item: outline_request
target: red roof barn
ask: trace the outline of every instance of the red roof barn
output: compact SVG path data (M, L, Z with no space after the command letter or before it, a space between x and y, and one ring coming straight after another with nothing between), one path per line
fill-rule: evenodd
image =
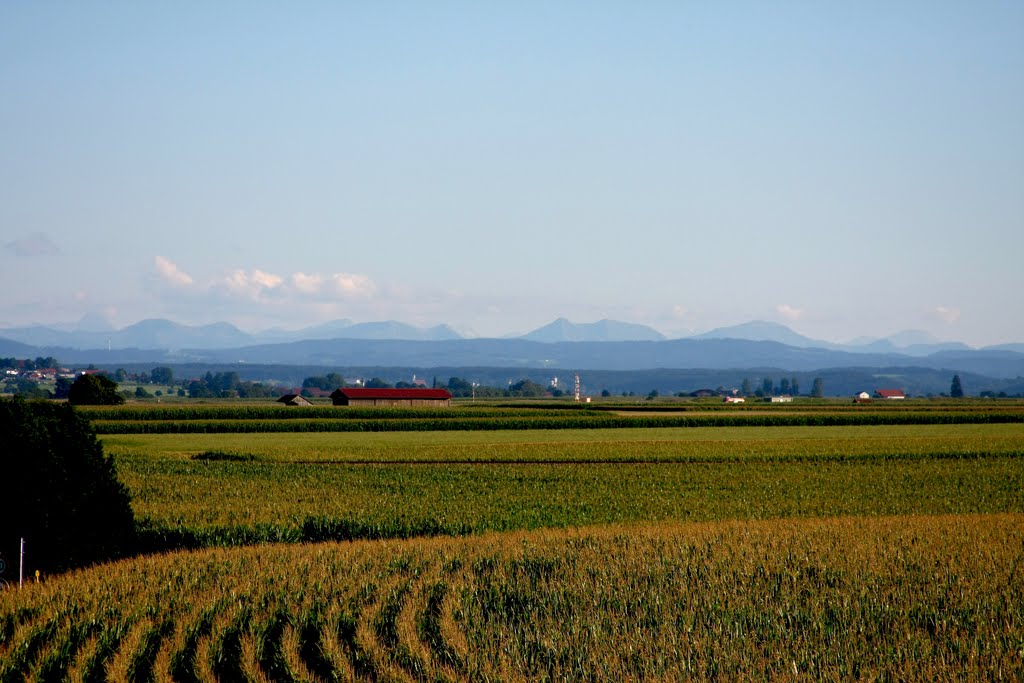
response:
M906 394L902 390L892 389L878 389L876 392L876 397L884 399L895 400L904 399Z
M450 406L451 395L446 389L421 389L417 388L395 389L347 388L339 388L330 395L334 405L343 406Z

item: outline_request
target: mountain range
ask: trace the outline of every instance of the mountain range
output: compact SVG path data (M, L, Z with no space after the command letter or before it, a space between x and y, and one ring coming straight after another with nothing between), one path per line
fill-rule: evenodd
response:
M246 332L227 322L195 326L181 324L164 319L147 319L117 330L99 316L86 316L76 325L60 325L0 328L0 338L32 346L77 349L149 349L153 350L210 349L230 349L258 345L314 340L342 339L424 341L467 339L447 324L423 328L395 321L357 323L346 318L295 330L273 328L256 332ZM884 338L860 338L843 344L806 337L781 324L763 321L752 321L738 325L713 329L687 338L693 340L729 339L774 342L802 349L824 349L854 353L885 354L892 353L922 357L941 351L968 351L972 348L961 342L941 341L922 331L902 331ZM591 323L574 323L564 318L559 319L520 336L506 338L554 344L568 342L598 342L667 341L666 336L649 326L606 319ZM1024 344L1008 344L988 349L1024 352Z
M807 338L782 325L757 321L681 339L668 339L649 327L607 320L583 325L560 319L520 337L466 339L446 325L423 329L397 322L359 323L342 320L296 331L274 330L249 334L227 323L191 327L164 320L147 320L119 330L63 330L51 327L0 329L0 357L53 356L68 364L156 363L275 364L312 366L569 368L593 370L626 371L679 368L708 369L769 368L803 373L825 368L917 367L1006 379L1024 377L1024 344L1011 344L977 350L956 342L940 342L915 331L888 338L841 345ZM903 348L896 345L901 340L912 342Z

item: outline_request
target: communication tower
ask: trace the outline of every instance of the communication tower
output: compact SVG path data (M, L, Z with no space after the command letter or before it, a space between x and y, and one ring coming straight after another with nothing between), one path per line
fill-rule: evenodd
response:
M581 388L580 377L579 372L575 373L574 396L575 402L581 402Z

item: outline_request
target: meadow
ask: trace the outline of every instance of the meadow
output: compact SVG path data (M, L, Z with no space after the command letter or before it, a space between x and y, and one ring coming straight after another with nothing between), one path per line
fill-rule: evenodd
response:
M523 406L474 408L443 414L382 411L378 422L515 421L513 428L262 431L168 432L112 429L100 437L131 493L144 555L52 578L18 591L0 591L0 680L463 680L727 680L736 679L1019 680L1024 673L1024 434L1020 407L979 404L945 410L871 409L882 417L865 421L847 406L824 412L760 407L740 423L671 422L680 416L568 415ZM373 421L372 413L287 418L203 408L190 414L131 407L90 412L96 423ZM560 419L589 421L582 427L544 425Z

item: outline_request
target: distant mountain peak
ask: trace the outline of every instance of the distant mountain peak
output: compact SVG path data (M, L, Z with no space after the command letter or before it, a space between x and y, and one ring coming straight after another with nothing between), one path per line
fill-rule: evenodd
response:
M578 324L561 317L519 338L527 340L550 343L569 342L628 341L660 341L665 339L664 335L648 326L606 319L591 323Z
M718 328L690 337L694 339L735 339L751 341L772 341L800 348L831 348L836 345L827 342L813 339L800 334L783 324L764 320L756 320L727 327Z

